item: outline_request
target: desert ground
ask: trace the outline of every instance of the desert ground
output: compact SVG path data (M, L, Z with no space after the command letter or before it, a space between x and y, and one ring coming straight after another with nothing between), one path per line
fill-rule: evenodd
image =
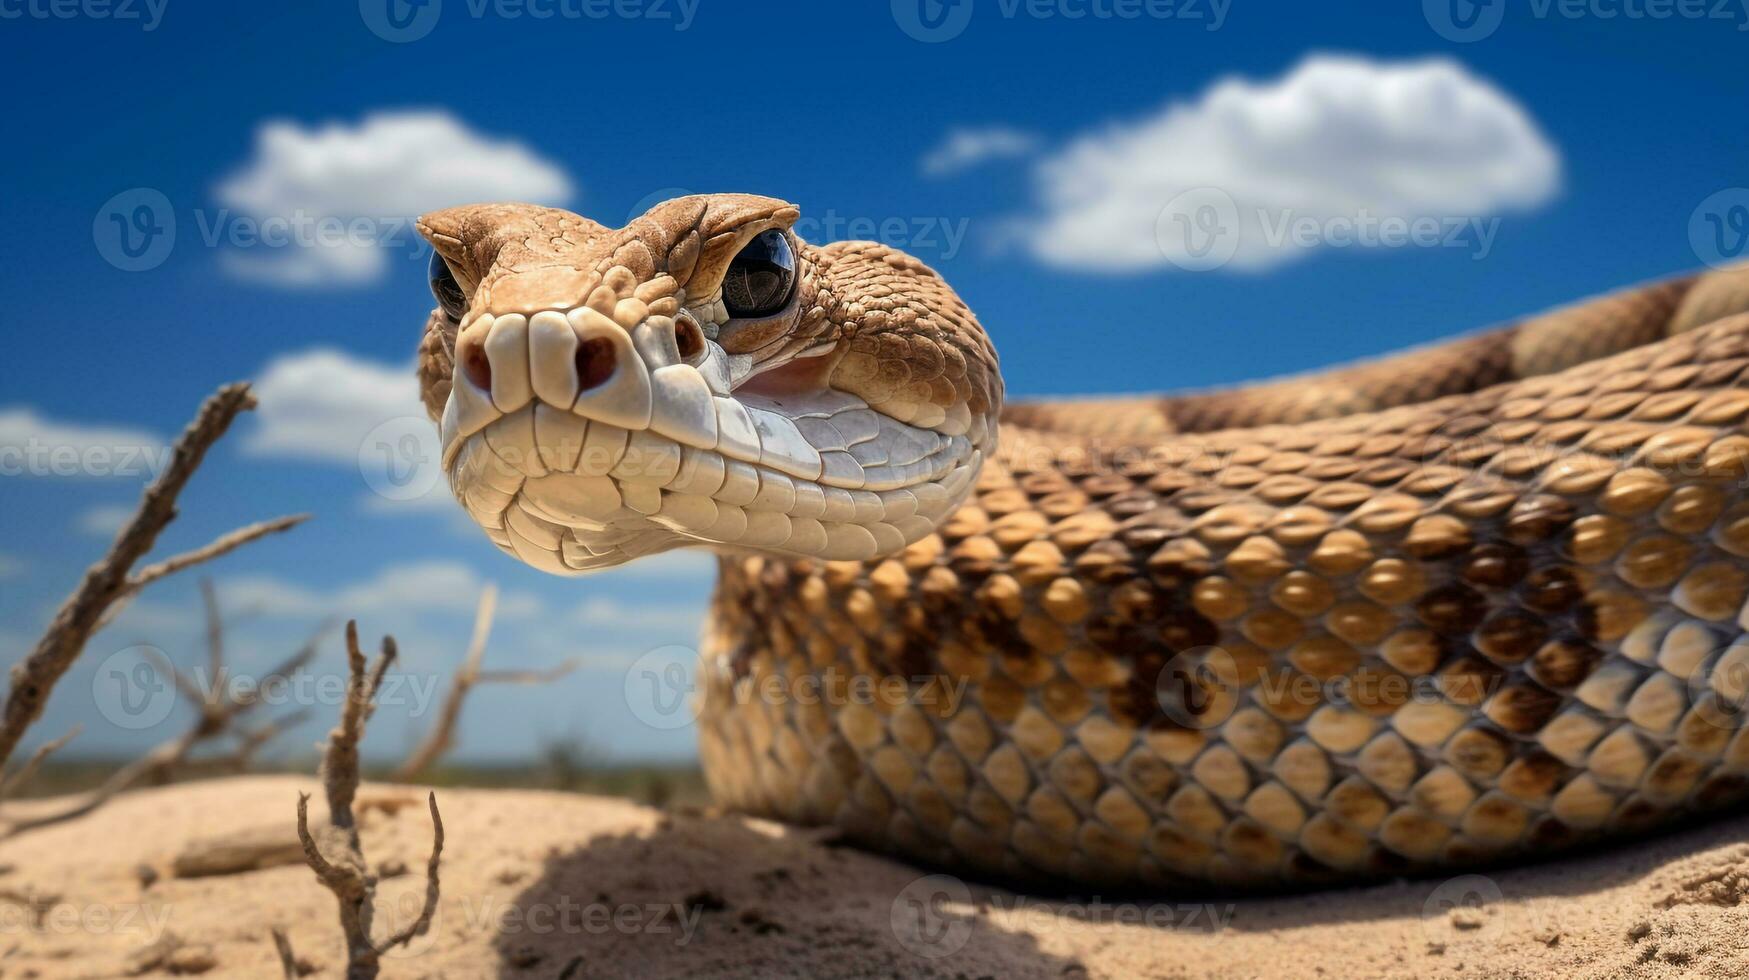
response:
M943 877L839 844L829 834L687 807L665 811L611 798L538 791L442 789L437 792L446 830L439 911L430 931L385 961L384 976L399 978L778 977L1078 978L1083 977L1743 977L1749 965L1749 817L1735 817L1585 855L1470 878L1393 881L1369 887L1262 898L1187 894L1140 902L1130 897L1033 896ZM277 977L283 973L269 930L285 929L303 974L336 977L344 965L333 900L298 854L294 817L297 794L320 789L313 779L255 775L130 792L84 818L0 845L0 979L145 976ZM359 798L364 851L380 873L377 933L403 925L421 904L432 829L421 788L365 784Z

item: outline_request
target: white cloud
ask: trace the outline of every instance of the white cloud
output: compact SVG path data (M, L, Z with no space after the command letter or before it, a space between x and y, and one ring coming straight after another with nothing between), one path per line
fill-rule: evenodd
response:
M419 399L413 364L394 365L376 362L330 348L319 348L282 355L270 361L252 388L260 406L254 414L257 424L243 444L248 452L338 463L356 463L369 433L388 423L410 419L409 430L432 428Z
M1038 149L1040 142L1036 135L1010 127L995 125L975 128L966 127L951 130L942 142L922 157L921 168L926 177L943 177L955 174L989 161L1022 158L1030 155Z
M168 462L170 450L155 434L126 427L49 420L32 407L22 406L0 410L0 476L123 477L139 478L155 476Z
M107 537L115 535L136 512L136 507L125 505L103 505L89 508L76 517L75 526L78 531L84 534L96 537Z
M273 617L359 616L365 614L422 613L445 611L471 616L487 580L464 563L452 561L422 561L386 566L369 579L325 589L295 584L273 575L236 575L219 582L219 590L227 607ZM499 596L497 615L508 620L539 614L543 607L537 596L507 591Z
M1333 228L1352 220L1425 218L1474 220L1543 203L1559 189L1559 154L1516 100L1447 59L1388 64L1355 57L1314 56L1278 81L1220 80L1193 103L1170 105L1152 116L1082 136L1037 165L1042 212L1022 223L1022 235L1033 254L1049 264L1098 271L1130 271L1185 264L1186 229L1174 226L1179 209L1211 200L1204 188L1217 188L1230 199L1238 233L1229 262L1237 269L1259 269L1279 264L1336 238L1280 239L1283 218ZM1216 213L1193 207L1202 218Z
M268 121L258 129L252 160L217 185L216 198L238 214L217 217L206 227L232 245L224 254L225 266L239 276L281 285L302 286L364 283L379 279L388 265L382 245L412 246L417 238L408 220L426 211L475 202L512 200L561 205L573 196L573 183L562 169L519 144L481 134L445 111L374 112L355 125L335 122L307 129L289 120ZM232 242L231 230L259 228L259 242Z

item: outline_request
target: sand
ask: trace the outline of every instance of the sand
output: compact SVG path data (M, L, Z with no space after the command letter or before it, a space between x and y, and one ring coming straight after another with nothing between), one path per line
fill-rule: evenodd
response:
M730 816L664 812L613 799L540 792L445 789L438 795L447 828L440 911L431 932L388 960L383 975L396 978L558 978L664 976L1031 978L1128 977L1749 977L1749 817L1736 817L1606 851L1482 876L1390 882L1372 887L1263 898L1180 895L1163 902L1029 896L923 871L836 844L828 834ZM177 855L225 834L291 840L296 793L316 785L294 777L247 777L131 793L81 820L0 845L0 977L279 976L269 928L283 926L314 976L338 976L343 962L333 900L300 863L193 879L172 874ZM381 786L365 788L364 847L373 865L393 872L380 886L379 933L408 920L419 907L430 826L420 790Z

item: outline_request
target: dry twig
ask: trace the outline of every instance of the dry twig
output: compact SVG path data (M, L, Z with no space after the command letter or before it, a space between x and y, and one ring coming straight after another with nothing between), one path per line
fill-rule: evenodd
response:
M439 896L439 868L445 833L434 792L427 797L433 825L433 843L427 869L427 888L422 910L413 922L381 941L372 938L376 880L363 855L353 806L359 783L359 744L374 707L374 698L397 652L393 637L383 638L382 654L370 665L359 648L355 621L345 627L349 670L348 694L338 726L331 732L319 771L329 809L331 842L340 848L332 858L324 853L309 828L308 808L309 794L300 793L297 808L298 832L306 860L324 886L335 895L347 948L349 980L371 980L378 975L382 954L427 932L437 908ZM291 957L289 943L276 936L282 963Z
M126 790L147 781L167 779L186 764L194 750L201 745L230 735L238 744L232 752L212 760L232 771L245 771L265 744L303 719L304 712L296 712L252 728L241 728L240 719L260 704L263 690L289 679L313 657L326 624L299 649L267 673L251 688L232 692L225 683L223 623L210 583L201 583L206 600L209 679L205 689L164 659L157 665L199 708L199 714L187 732L160 744L136 760L115 771L102 784L78 800L56 810L10 821L0 820L0 840L87 815ZM39 748L26 765L0 785L1 799L31 774L44 757L72 737L73 733Z
M284 518L270 526L257 525L228 535L203 549L171 560L130 577L134 565L152 548L161 532L176 516L176 500L214 443L221 438L239 413L255 406L247 383L225 385L204 402L196 416L176 442L167 468L145 491L136 512L120 532L107 555L88 570L78 587L65 601L33 651L12 669L10 687L0 718L0 767L9 760L27 730L40 716L49 695L118 602L152 580L226 552L263 535L293 526L302 518Z
M303 973L285 932L282 928L275 926L270 931L273 938L285 980L300 980Z
M398 781L412 781L429 769L453 747L457 725L465 699L475 686L481 684L506 684L535 685L549 683L568 675L581 662L574 658L546 671L521 670L482 671L481 666L494 617L497 597L497 588L489 584L480 597L469 648L463 664L454 675L449 692L436 720L423 740L390 777Z
M75 726L65 734L40 746L26 762L23 766L0 782L0 801L9 798L33 777L47 757L60 749L78 735L81 730L79 726Z

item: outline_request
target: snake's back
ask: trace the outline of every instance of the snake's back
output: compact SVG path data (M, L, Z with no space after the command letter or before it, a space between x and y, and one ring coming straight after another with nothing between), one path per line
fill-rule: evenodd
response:
M1636 289L1400 357L1247 389L1171 398L1010 406L972 499L932 534L890 557L857 563L726 556L705 639L702 755L714 794L728 805L793 821L842 825L858 841L933 863L1007 876L1149 886L1198 881L1263 884L1460 867L1632 832L1740 799L1749 775L1749 640L1742 635L1749 580L1749 315L1749 275L1723 272Z

